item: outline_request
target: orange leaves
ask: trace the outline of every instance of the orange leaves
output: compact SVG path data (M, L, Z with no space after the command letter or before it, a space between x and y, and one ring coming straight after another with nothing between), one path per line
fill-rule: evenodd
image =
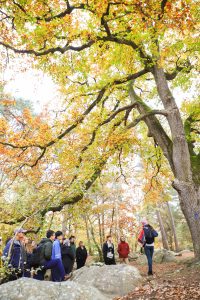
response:
M15 106L16 105L16 101L14 100L6 99L2 99L4 100L0 100L0 105L2 105L6 107L6 106L10 107L8 106Z

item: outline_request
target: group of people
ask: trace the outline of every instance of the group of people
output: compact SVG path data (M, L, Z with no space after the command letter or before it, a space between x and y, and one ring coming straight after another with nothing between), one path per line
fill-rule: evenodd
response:
M62 232L60 231L55 232L51 230L47 230L46 237L42 239L37 246L34 241L27 238L25 234L26 232L24 229L20 228L15 230L13 239L8 240L4 249L2 259L4 263L10 271L10 280L18 278L23 276L28 277L32 277L39 280L43 280L47 269L51 269L51 277L52 281L59 282L68 280L71 276L75 261L76 261L78 269L84 266L86 262L88 254L86 249L82 241L79 242L79 246L76 248L75 242L76 238L72 235L69 239L65 238ZM138 241L146 254L148 262L148 275L153 275L152 265L152 261L154 250L154 241L158 234L147 221L143 221L141 230L138 237ZM104 261L106 265L111 265L116 264L114 246L111 235L108 235L102 249ZM130 251L129 244L125 241L125 237L121 236L117 251L119 255L120 263L130 263L128 258Z
M144 249L145 254L147 258L148 264L148 275L153 275L153 261L154 245L154 241L155 239L158 235L157 231L145 220L143 220L142 223L142 228L140 232L138 237L138 241L141 245L141 249ZM115 257L114 244L112 243L112 239L111 235L107 235L107 240L103 245L103 255L104 261L106 265L111 265L116 264ZM124 263L128 264L129 263L129 259L128 257L130 252L130 248L128 244L125 240L125 239L124 235L120 238L120 242L118 245L118 251L120 263Z
M79 245L76 249L75 240L75 236L70 236L70 238L66 239L61 231L55 232L51 230L47 230L46 237L42 239L37 246L34 241L27 238L25 234L27 232L22 228L15 230L14 237L7 242L3 252L2 260L6 266L6 263L9 270L10 270L9 277L10 280L24 276L25 277L32 277L39 280L43 280L47 269L51 269L51 277L52 281L59 282L64 281L70 278L75 261L76 261L78 269L84 266L87 258L87 251L82 241L79 242Z

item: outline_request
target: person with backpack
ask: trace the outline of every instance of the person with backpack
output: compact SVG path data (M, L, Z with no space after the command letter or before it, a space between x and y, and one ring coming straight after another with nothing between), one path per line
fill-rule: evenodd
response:
M62 262L61 247L61 243L63 243L63 235L62 231L57 231L55 234L55 239L53 243L52 250L52 254L51 259L59 259L61 263L64 274L65 272L64 267ZM52 279L52 281L57 281L58 276L59 278L59 273L57 272L61 272L58 269L54 268L51 273ZM63 281L61 279L61 277L59 281Z
M47 269L49 269L53 270L54 278L53 276L52 280L58 282L65 280L65 273L64 268L62 264L62 261L58 258L52 259L52 253L53 243L55 239L55 232L51 230L48 230L46 234L46 238L43 238L37 247L34 252L32 263L32 266L42 269L37 271L37 274L34 275L34 279L43 280L44 280L44 276Z
M26 232L27 231L22 228L16 228L14 232L14 237L9 240L6 244L5 249L4 247L2 259L4 263L5 264L3 265L8 267L10 271L9 280L14 280L24 276L25 272L26 258L26 253L23 241L24 241L25 234Z
M140 233L138 238L138 242L144 247L144 251L146 255L148 263L148 274L149 276L153 275L153 268L152 270L153 264L153 259L154 247L154 243L155 237L159 236L158 235L157 231L146 221L143 221L142 223L143 227Z
M79 269L83 267L83 265L84 267L87 259L88 253L87 255L87 250L82 241L79 242L79 247L77 247L76 251L76 255L77 269Z
M125 237L123 235L120 239L120 243L118 245L118 250L120 262L121 263L129 264L129 261L128 256L130 252L129 244L125 241Z
M112 239L111 235L108 235L107 238L106 242L103 245L103 249L102 249L104 261L106 265L114 265L116 264L115 260L114 249L114 244L112 243Z

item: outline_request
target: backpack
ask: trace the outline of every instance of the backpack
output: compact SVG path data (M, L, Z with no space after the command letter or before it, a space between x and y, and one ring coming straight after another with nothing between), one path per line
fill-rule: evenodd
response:
M30 262L31 267L38 267L42 265L43 257L43 251L45 244L44 242L43 244L39 244L33 251L32 256Z
M142 229L144 229L144 234L146 242L150 244L154 242L154 238L158 236L158 233L152 228L148 226L146 226Z

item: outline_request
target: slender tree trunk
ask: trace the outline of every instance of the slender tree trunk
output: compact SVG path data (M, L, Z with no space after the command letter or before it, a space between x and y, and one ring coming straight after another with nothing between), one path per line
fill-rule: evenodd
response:
M110 234L111 236L113 232L112 227L113 229L113 224L115 212L115 207L113 207L112 212L111 221L110 230Z
M52 212L52 214L49 225L48 229L50 230L51 229L54 217L54 212Z
M105 239L105 215L103 210L102 215L102 232L103 242Z
M161 214L160 213L159 209L157 209L156 212L160 228L161 232L163 247L165 249L169 250L169 247L167 237L163 223Z
M103 261L102 249L99 247L99 244L96 240L95 236L94 229L91 222L89 218L88 219L88 220L90 224L90 231L93 241L98 252L100 261Z
M97 216L98 217L98 221L99 233L101 248L103 245L103 241L102 230L102 226L99 212Z
M115 210L116 214L115 212L116 216L116 241L118 245L120 239L120 235L119 220L119 200L117 195L117 198L115 200Z
M90 236L88 224L87 218L84 216L85 225L86 231L87 241L89 254L92 255L93 255L92 250Z
M63 219L62 220L62 230L63 234L65 234L67 229L67 214L65 210L62 215Z
M169 202L167 202L167 205L169 213L171 225L174 238L175 250L177 252L179 252L179 245L176 232L175 224L173 215L171 209Z

